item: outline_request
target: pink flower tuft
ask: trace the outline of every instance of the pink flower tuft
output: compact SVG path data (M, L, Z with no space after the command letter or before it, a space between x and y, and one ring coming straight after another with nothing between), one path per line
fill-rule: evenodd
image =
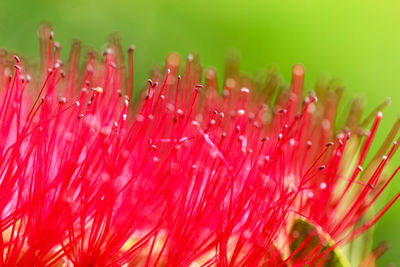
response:
M391 145L400 126L397 122L377 153L367 163L366 158L383 114L377 111L361 122L362 104L356 99L342 130L337 126L336 117L341 91L325 88L317 91L319 102L312 92L303 97L304 68L300 65L293 66L291 86L285 87L276 73L269 74L266 82L261 83L240 73L237 60L230 58L227 62L223 86L219 89L216 71L210 67L203 73L198 57L189 55L183 77L179 76L180 58L174 53L167 57L165 68L154 70L142 95L133 104L133 46L128 50L128 65L126 69L118 38L114 38L101 58L94 52L87 54L84 69L79 67L81 44L74 42L67 65L59 59L60 45L54 42L50 28L42 26L39 32L42 57L41 77L36 77L23 60L3 52L0 59L0 208L1 212L0 261L2 266L289 266L340 264L346 267L347 261L338 248L353 240L373 225L398 198L399 194L372 217L365 215L400 168L387 178L383 171L397 148L397 142ZM375 118L369 131L364 128Z

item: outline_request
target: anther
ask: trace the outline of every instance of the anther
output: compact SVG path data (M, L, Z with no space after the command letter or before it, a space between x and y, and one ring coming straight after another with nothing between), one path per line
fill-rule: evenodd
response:
M67 103L66 102L66 98L65 97L61 97L60 99L59 97L58 103L63 104Z
M251 91L247 88L243 87L242 89L241 87L241 92L244 93L249 94L250 92Z
M323 190L327 188L327 184L324 182L323 181L320 185L320 189Z
M311 97L313 101L313 102L317 103L318 102L318 98L314 95L312 96Z
M128 50L128 52L133 52L136 48L136 46L135 45L131 45Z
M374 189L374 186L370 183L368 183L368 185L370 189Z
M330 142L328 143L324 146L329 147L335 144L332 142Z
M103 55L105 56L109 54L112 54L113 52L111 48L107 48L104 52Z

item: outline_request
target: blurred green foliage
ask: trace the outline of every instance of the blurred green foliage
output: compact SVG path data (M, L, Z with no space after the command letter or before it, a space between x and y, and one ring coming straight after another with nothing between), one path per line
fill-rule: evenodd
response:
M163 61L167 52L176 51L183 56L190 52L199 52L203 65L213 65L222 71L225 52L231 47L237 48L242 54L241 66L244 71L251 73L273 64L278 66L286 79L289 80L291 66L296 63L303 63L306 69L306 89L312 89L315 81L321 74L339 79L347 86L347 95L364 94L368 101L367 110L370 111L388 96L392 98L394 104L385 111L384 121L375 143L375 147L379 144L398 115L400 102L399 66L400 58L400 1L394 0L377 1L373 0L337 0L333 1L321 0L175 0L162 1L148 0L144 1L126 0L66 0L62 1L54 0L7 1L0 2L0 46L17 51L19 55L38 61L38 51L37 26L44 21L51 22L55 32L55 39L63 45L62 58L66 59L72 38L79 38L86 44L98 49L103 49L109 33L117 31L122 35L125 49L133 42L137 47L135 54L136 87L142 84L152 66ZM382 219L376 227L376 240L388 240L392 247L380 260L378 265L400 262L400 231L397 224L400 219L400 205L398 202ZM391 186L381 204L385 203L400 187L399 181Z

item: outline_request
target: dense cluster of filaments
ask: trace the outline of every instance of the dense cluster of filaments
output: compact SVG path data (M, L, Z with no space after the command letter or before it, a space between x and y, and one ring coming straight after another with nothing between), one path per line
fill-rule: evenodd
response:
M179 76L180 58L175 54L168 55L165 68L153 70L146 89L132 101L133 83L133 46L128 53L128 67L124 67L123 54L117 39L113 38L102 57L93 52L87 54L84 68L80 67L80 43L73 43L68 62L65 66L59 59L60 46L54 42L49 29L43 26L40 30L42 68L41 75L29 77L29 67L17 57L3 52L0 59L0 212L0 266L302 266L307 264L321 266L333 260L346 264L335 249L351 241L371 227L395 201L398 195L374 215L366 213L393 177L382 172L398 146L394 139L400 124L396 123L378 152L365 164L365 159L382 116L379 111L361 121L362 109L359 101L355 100L342 131L335 128L335 120L341 91L330 88L317 88L318 102L315 94L302 95L304 71L300 65L294 66L290 86L285 86L276 73L270 73L263 84L239 73L236 59L228 59L222 88L218 88L216 70L210 69L202 70L197 57L188 56L185 70Z

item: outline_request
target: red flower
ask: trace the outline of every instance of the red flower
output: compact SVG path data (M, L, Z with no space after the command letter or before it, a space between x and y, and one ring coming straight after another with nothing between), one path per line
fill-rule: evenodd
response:
M370 131L362 130L371 119L361 122L362 109L356 100L343 130L336 129L336 115L341 91L321 88L318 101L313 92L302 98L304 70L299 64L294 67L290 88L283 85L276 73L269 74L266 82L262 84L240 73L237 60L228 59L222 91L218 89L216 71L207 68L202 86L202 70L197 57L189 56L183 78L179 76L180 57L175 54L168 55L165 69L154 71L146 89L133 106L131 102L133 91L133 47L129 50L126 86L124 62L119 42L114 38L100 60L95 52L87 54L85 69L79 69L80 43L74 43L66 67L59 58L60 46L54 42L49 28L43 26L40 31L42 58L42 79L30 78L26 71L27 66L16 57L15 69L8 53L1 56L0 79L2 88L0 96L0 157L1 263L6 266L120 266L126 264L134 266L298 266L309 264L347 264L337 247L351 241L372 226L397 199L399 194L371 219L367 220L366 212L379 196L398 170L388 180L381 172L397 148L397 142L389 149L399 127L398 122L380 149L367 165L365 159L383 113L378 112Z

